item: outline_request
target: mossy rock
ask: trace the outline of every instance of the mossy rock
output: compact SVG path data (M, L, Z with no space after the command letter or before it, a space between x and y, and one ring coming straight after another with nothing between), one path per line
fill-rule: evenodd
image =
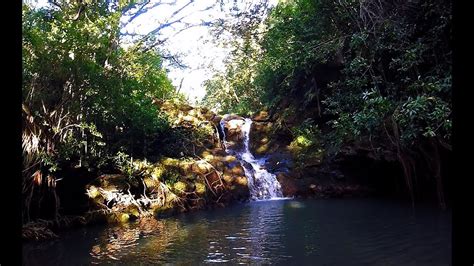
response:
M236 178L235 176L234 183L241 185L239 186L243 186L247 187L248 185L248 180L246 176L237 176Z
M215 157L211 154L203 156L203 159L209 162L210 161L214 160Z
M107 222L107 218L108 216L107 211L106 211L102 209L100 210L94 210L86 212L86 214L84 215L86 222L86 224L103 224Z
M180 163L180 160L173 158L168 157L163 159L162 158L161 162L163 165L168 166L174 166L179 167Z
M260 154L264 154L268 151L269 147L268 143L266 144L260 145L255 151L256 153L262 155Z
M206 192L206 185L204 183L200 182L196 182L194 183L195 187L195 192L199 195L204 195Z
M223 179L225 182L230 184L233 183L234 179L234 177L232 175L228 174L223 174Z
M224 173L232 175L245 175L245 172L243 168L240 164L238 164L231 168L226 168L224 171Z
M151 173L151 177L156 180L160 180L165 172L166 172L166 167L165 169L164 165L158 164L154 166L153 169Z
M152 190L154 188L158 187L160 183L161 182L156 179L151 177L145 177L143 180L145 184L148 189L148 190Z
M206 150L201 153L201 157L203 157L203 158L210 155L213 155L211 151L210 150Z
M187 181L192 181L196 180L197 177L195 176L197 175L191 174L186 176L183 178Z
M229 155L227 156L225 156L224 161L228 163L234 162L238 160L237 159L235 156Z
M239 200L239 201L248 199L250 195L250 192L248 186L248 181L246 177L244 176L235 176L233 177L232 178L232 183L229 184L228 183L226 187L231 191L230 195L232 197L227 200L235 199L233 200Z
M179 192L186 192L187 190L187 183L180 181L177 182L173 184L173 188Z
M187 176L192 174L192 168L193 162L181 162L179 166L180 168L179 167L180 172L183 176Z
M204 162L196 162L196 163L192 165L192 172L196 174L205 174L211 171L212 169L212 168L208 163Z

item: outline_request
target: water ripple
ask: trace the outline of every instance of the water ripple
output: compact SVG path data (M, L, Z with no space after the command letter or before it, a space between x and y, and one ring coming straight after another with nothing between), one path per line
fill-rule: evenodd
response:
M63 234L60 239L47 245L33 244L25 244L23 251L24 265L62 265L73 261L77 264L179 264L190 265L208 263L254 264L341 265L449 265L451 260L451 227L449 213L441 213L434 209L419 210L414 217L410 206L406 206L369 200L317 200L309 201L286 200L278 201L254 202L216 211L190 214L184 217L174 217L162 220L153 219L121 226L101 227L93 227Z

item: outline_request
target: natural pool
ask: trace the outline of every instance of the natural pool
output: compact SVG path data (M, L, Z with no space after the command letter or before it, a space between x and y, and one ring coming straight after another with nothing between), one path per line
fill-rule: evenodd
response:
M351 265L451 265L451 212L438 210L435 206L419 205L414 209L407 203L377 199L337 199L307 200L277 200L250 202L216 210L195 212L159 220L154 219L118 226L97 226L78 229L62 233L59 240L40 243L26 243L23 247L23 264L28 265L138 264L199 264L225 262L232 264Z

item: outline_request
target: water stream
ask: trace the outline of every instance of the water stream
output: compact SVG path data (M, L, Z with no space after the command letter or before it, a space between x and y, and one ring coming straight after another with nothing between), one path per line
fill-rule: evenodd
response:
M243 149L231 149L226 142L224 126L226 115L220 123L223 133L223 141L227 153L234 154L240 160L246 176L248 180L248 184L252 200L257 200L280 199L284 197L281 191L281 186L275 175L267 171L264 166L266 158L256 159L249 149L250 131L252 123L252 119L246 118L240 128L243 135ZM226 121L229 123L238 125L243 120L237 119Z

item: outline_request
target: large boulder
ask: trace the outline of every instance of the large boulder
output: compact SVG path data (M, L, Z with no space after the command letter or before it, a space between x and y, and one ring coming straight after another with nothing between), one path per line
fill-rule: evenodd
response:
M243 147L243 143L244 135L242 131L242 127L245 122L245 119L239 116L235 115L228 115L221 119L221 125L223 125L223 129L225 136L226 143L228 148L232 150L241 150Z

